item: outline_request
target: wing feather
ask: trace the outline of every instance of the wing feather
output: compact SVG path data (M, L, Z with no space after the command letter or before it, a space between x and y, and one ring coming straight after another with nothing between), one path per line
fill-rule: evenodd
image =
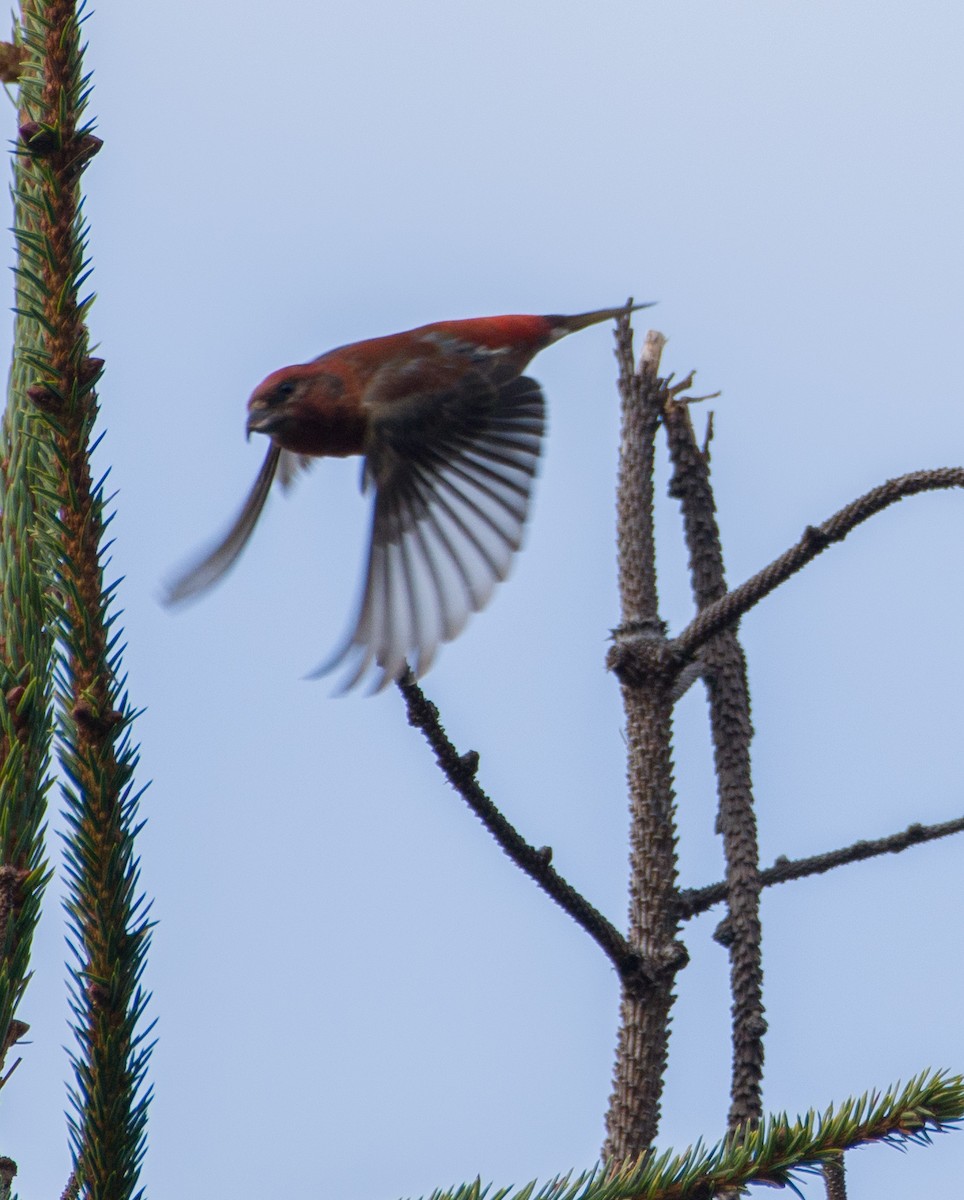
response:
M313 674L320 675L340 666L348 668L342 691L352 687L373 669L373 690L379 690L411 667L417 676L427 671L440 645L456 636L472 613L485 606L497 582L504 579L521 544L545 427L545 407L540 385L525 376L502 381L473 371L448 393L413 396L386 406L373 420L365 470L365 484L374 486L371 535L361 600L352 630L336 652Z
M168 605L176 605L193 598L212 587L230 570L244 549L263 509L281 459L292 458L272 443L257 477L234 522L219 542L168 584L163 594L163 602Z
M288 491L299 473L305 471L311 466L312 460L308 455L296 453L286 450L282 450L278 470L277 477L282 490Z

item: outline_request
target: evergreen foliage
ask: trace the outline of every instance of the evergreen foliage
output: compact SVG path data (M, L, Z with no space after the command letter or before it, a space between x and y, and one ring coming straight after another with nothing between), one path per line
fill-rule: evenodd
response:
M81 14L70 0L25 0L22 16L26 56L22 67L19 157L16 179L18 267L18 345L13 380L22 409L24 395L37 414L20 419L36 446L27 485L35 497L33 534L25 517L15 534L20 546L37 541L45 573L45 628L55 635L59 649L53 687L67 826L65 856L75 1038L71 1125L76 1181L90 1200L129 1200L135 1193L144 1148L148 1095L144 1083L150 1048L142 1020L147 999L141 985L150 927L139 883L134 844L138 795L132 783L138 755L130 739L131 710L123 677L121 635L110 607L114 585L105 586L105 479L93 480L90 463L97 406L95 386L104 364L90 356L85 320L93 297L80 295L89 273L79 187L80 174L101 145L83 116L90 90L82 67Z
M884 1094L870 1093L791 1122L786 1114L778 1114L736 1138L728 1137L707 1150L700 1142L680 1155L671 1150L628 1161L611 1173L601 1168L587 1174L558 1178L538 1187L534 1181L517 1190L507 1186L493 1191L479 1181L450 1190L433 1192L430 1200L707 1200L721 1192L736 1191L752 1184L776 1185L796 1190L795 1180L802 1174L816 1172L843 1151L876 1142L902 1148L914 1143L927 1144L934 1133L948 1130L964 1120L964 1077L926 1072Z

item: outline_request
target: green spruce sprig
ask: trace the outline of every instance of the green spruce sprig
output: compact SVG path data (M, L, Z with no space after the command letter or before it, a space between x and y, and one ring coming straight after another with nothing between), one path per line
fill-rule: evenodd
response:
M930 1142L933 1134L950 1129L964 1120L964 1078L941 1072L923 1072L901 1089L900 1085L884 1094L873 1092L792 1121L784 1114L774 1115L736 1139L729 1136L709 1149L698 1143L680 1155L672 1151L625 1163L612 1173L600 1168L577 1177L565 1176L539 1186L534 1181L517 1190L510 1186L494 1190L478 1181L451 1190L432 1192L431 1200L681 1200L707 1200L723 1191L737 1191L755 1183L788 1187L795 1190L800 1175L817 1172L823 1164L847 1150L876 1142L897 1147Z
M52 639L43 597L45 572L36 535L37 509L50 503L36 487L49 446L27 391L36 375L36 358L42 354L42 331L37 322L18 314L15 325L13 361L8 384L8 399L0 430L0 1088L16 1065L5 1066L16 1040L30 1027L17 1017L29 979L32 938L40 913L43 893L50 876L45 856L45 828L52 726ZM13 192L16 228L28 239L37 235L37 186L28 160L14 159ZM23 262L16 270L18 310L38 307L40 300L33 271Z
M81 12L71 0L23 0L22 21L27 58L23 68L18 152L28 184L17 195L30 220L17 228L20 319L37 331L23 362L34 377L25 392L42 420L46 447L38 471L38 533L46 558L46 610L60 647L54 685L66 816L65 858L75 1038L71 1127L76 1179L90 1200L129 1200L135 1193L143 1154L149 1093L145 1086L150 1028L142 1028L147 997L141 985L151 925L140 889L136 848L138 794L132 782L138 756L129 736L133 717L122 669L123 647L104 574L106 525L104 479L94 480L90 464L101 361L90 356L85 318L93 297L81 294L89 272L79 186L80 174L101 145L83 116L90 89L82 68Z

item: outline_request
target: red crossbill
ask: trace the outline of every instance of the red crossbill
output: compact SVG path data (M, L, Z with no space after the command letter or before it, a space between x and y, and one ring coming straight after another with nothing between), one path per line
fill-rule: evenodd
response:
M256 388L248 403L247 431L267 434L270 444L262 468L236 520L220 543L168 587L169 604L197 595L217 582L235 562L251 535L276 476L283 486L315 457L362 455L364 488L375 492L363 595L355 624L346 640L316 674L347 664L349 688L374 666L377 687L398 678L408 666L419 676L429 668L439 647L460 633L471 613L485 606L497 581L504 579L521 540L545 427L545 404L539 384L522 374L534 355L565 335L634 310L623 306L572 316L513 315L441 322L336 348L311 362L274 371Z

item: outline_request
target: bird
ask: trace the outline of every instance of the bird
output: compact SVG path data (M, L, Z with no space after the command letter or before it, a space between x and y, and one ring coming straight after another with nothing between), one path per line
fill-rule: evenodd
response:
M220 540L167 585L164 601L178 606L215 586L236 562L252 535L275 479L284 490L315 458L362 456L362 491L373 494L368 550L360 601L349 634L309 678L345 667L344 692L369 675L375 692L411 671L418 678L429 669L441 645L459 635L472 613L483 609L521 544L546 427L545 401L540 384L523 373L536 353L569 334L649 306L628 304L570 316L511 315L442 321L338 347L311 361L273 371L256 387L248 402L246 432L264 434L270 441L261 469L235 520Z

